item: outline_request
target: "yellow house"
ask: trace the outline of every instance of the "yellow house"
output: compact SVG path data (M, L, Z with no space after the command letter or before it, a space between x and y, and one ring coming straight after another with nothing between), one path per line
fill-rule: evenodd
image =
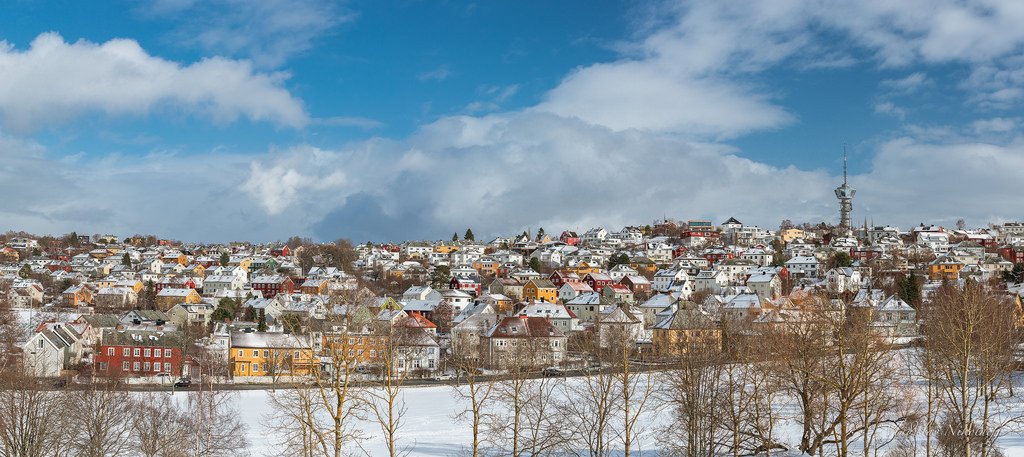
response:
M681 308L672 315L657 323L652 330L652 343L655 353L661 357L676 357L696 350L718 352L722 347L722 332L718 325L704 312L691 303L690 308Z
M233 332L230 339L229 357L233 377L256 377L263 376L275 378L279 376L301 376L313 373L319 366L319 359L314 353L310 336L280 333L248 332Z
M206 267L201 264L192 264L187 266L186 273L188 273L195 277L204 278L206 274Z
M947 256L942 256L930 263L928 267L928 275L930 280L955 280L959 279L960 271L964 268L964 264Z
M187 257L183 253L178 253L175 256L173 253L164 256L160 259L166 264L173 263L177 263L185 267L188 263Z
M445 254L449 254L459 250L459 246L442 244L433 246L433 252L438 253Z
M779 236L782 242L787 243L796 239L801 239L807 237L804 231L800 229L794 228L789 228L779 232Z
M142 281L137 279L123 279L114 283L113 286L120 287L127 287L133 289L136 294L140 293L143 289L144 285Z
M473 262L472 267L478 271L481 275L496 276L501 265L500 263L492 259L486 258L482 258Z
M180 303L195 304L201 302L202 298L198 292L194 289L163 288L157 295L156 302L158 308L165 311Z
M557 289L553 283L546 279L530 279L523 287L523 299L526 301L542 301L554 304L557 300Z
M574 272L581 278L585 276L590 273L600 272L600 268L597 266L593 266L587 261L584 260L579 262L575 265L565 269L568 271Z
M630 266L642 275L652 275L657 272L658 268L657 264L652 260L648 258L644 257L639 257L630 261Z
M249 272L252 261L250 257L242 255L234 255L229 257L229 266L237 266L243 269L244 271Z

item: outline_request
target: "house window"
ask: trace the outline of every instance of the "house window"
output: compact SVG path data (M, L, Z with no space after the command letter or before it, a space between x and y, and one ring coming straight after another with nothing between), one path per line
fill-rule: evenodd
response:
M161 357L162 357L162 350L159 348L155 349L154 350L154 357L158 358Z
M255 363L253 363L252 366L252 373L255 373L259 372L259 364Z
M123 348L123 356L125 356L126 357L130 355L130 349L126 347L127 348Z
M132 365L132 371L139 371L140 367L140 362L134 362Z
M101 371L106 371L107 369L107 363L105 362L99 362L98 365L98 369Z
M144 356L148 358L149 357L151 357L151 349L149 348L145 348L144 351Z
M129 362L126 361L122 363L122 371L128 371L129 369Z
M114 356L115 352L115 348L111 347L107 348L107 355L110 356Z
M141 353L141 349L139 348L134 348L133 351L133 356L135 357L139 357Z
M238 357L243 357L244 355L243 350L239 349L238 352Z
M172 351L171 349L168 349L164 350L164 357L166 358L170 358L172 355Z
M255 349L252 352L252 356L255 357L259 357L259 351Z
M240 364L240 372L245 374L247 366L243 363L244 364Z
M143 365L143 371L150 371L151 369L151 363L149 362L144 362Z
M269 358L269 352L268 350L264 350L263 353L263 357L265 358Z

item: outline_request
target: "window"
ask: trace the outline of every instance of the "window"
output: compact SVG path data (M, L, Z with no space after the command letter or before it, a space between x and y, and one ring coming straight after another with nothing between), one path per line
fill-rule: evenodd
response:
M374 350L370 350L370 352L369 353L371 358L377 357L375 356L377 355L376 352L378 351Z
M246 371L247 365L245 364L240 364L240 371L241 373L245 373Z
M269 351L265 349L263 352L263 357L265 358L269 358Z
M162 357L162 350L159 348L155 349L154 350L154 357L158 357L156 358Z
M151 357L151 349L149 348L145 348L144 351L144 357Z
M123 356L127 357L128 356L130 355L130 349L126 347L124 347L122 353L123 351Z
M99 362L98 365L98 369L101 371L106 371L107 369L107 363L105 362Z
M252 356L255 357L259 357L259 350L254 349L252 352Z
M132 371L139 371L140 367L140 362L134 362L132 365Z
M115 352L115 348L111 347L107 348L107 355L110 356L114 356Z
M143 365L143 371L150 371L151 369L151 363L149 362L144 362Z
M139 348L134 348L133 351L133 356L135 357L139 357L141 353L141 349Z
M253 363L252 366L252 372L255 373L259 372L259 364L255 363Z
M243 350L239 349L238 352L238 357L243 357L244 355Z
M122 371L128 371L129 369L129 362L126 361L122 363Z
M171 349L168 349L164 350L164 357L166 358L170 358L172 355L172 351Z

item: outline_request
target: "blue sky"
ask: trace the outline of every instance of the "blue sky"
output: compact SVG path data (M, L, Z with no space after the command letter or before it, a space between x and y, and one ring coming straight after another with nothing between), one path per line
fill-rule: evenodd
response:
M783 0L740 2L431 2L180 0L101 2L19 0L0 4L0 189L0 228L48 233L81 232L150 233L193 241L274 240L297 234L322 239L445 238L468 227L488 236L544 226L548 231L646 223L660 217L726 219L775 227L780 219L835 222L838 209L830 190L838 184L844 143L850 153L851 183L859 189L853 218L905 226L923 221L950 225L961 216L975 226L1022 218L1017 185L1024 160L1020 131L1024 85L1024 7L1013 1L909 1L897 3Z

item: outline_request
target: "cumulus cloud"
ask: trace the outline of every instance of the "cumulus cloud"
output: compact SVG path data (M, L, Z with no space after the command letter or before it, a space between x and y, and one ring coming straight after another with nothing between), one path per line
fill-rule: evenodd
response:
M248 62L214 57L184 65L149 55L135 40L116 39L100 44L82 40L69 44L57 33L45 33L36 37L27 50L18 50L8 43L0 41L0 118L7 129L21 131L32 130L46 124L60 123L85 114L97 112L109 115L144 115L164 107L173 107L224 123L243 117L256 121L268 121L287 127L303 127L309 120L300 100L296 99L283 86L287 73L256 73Z

